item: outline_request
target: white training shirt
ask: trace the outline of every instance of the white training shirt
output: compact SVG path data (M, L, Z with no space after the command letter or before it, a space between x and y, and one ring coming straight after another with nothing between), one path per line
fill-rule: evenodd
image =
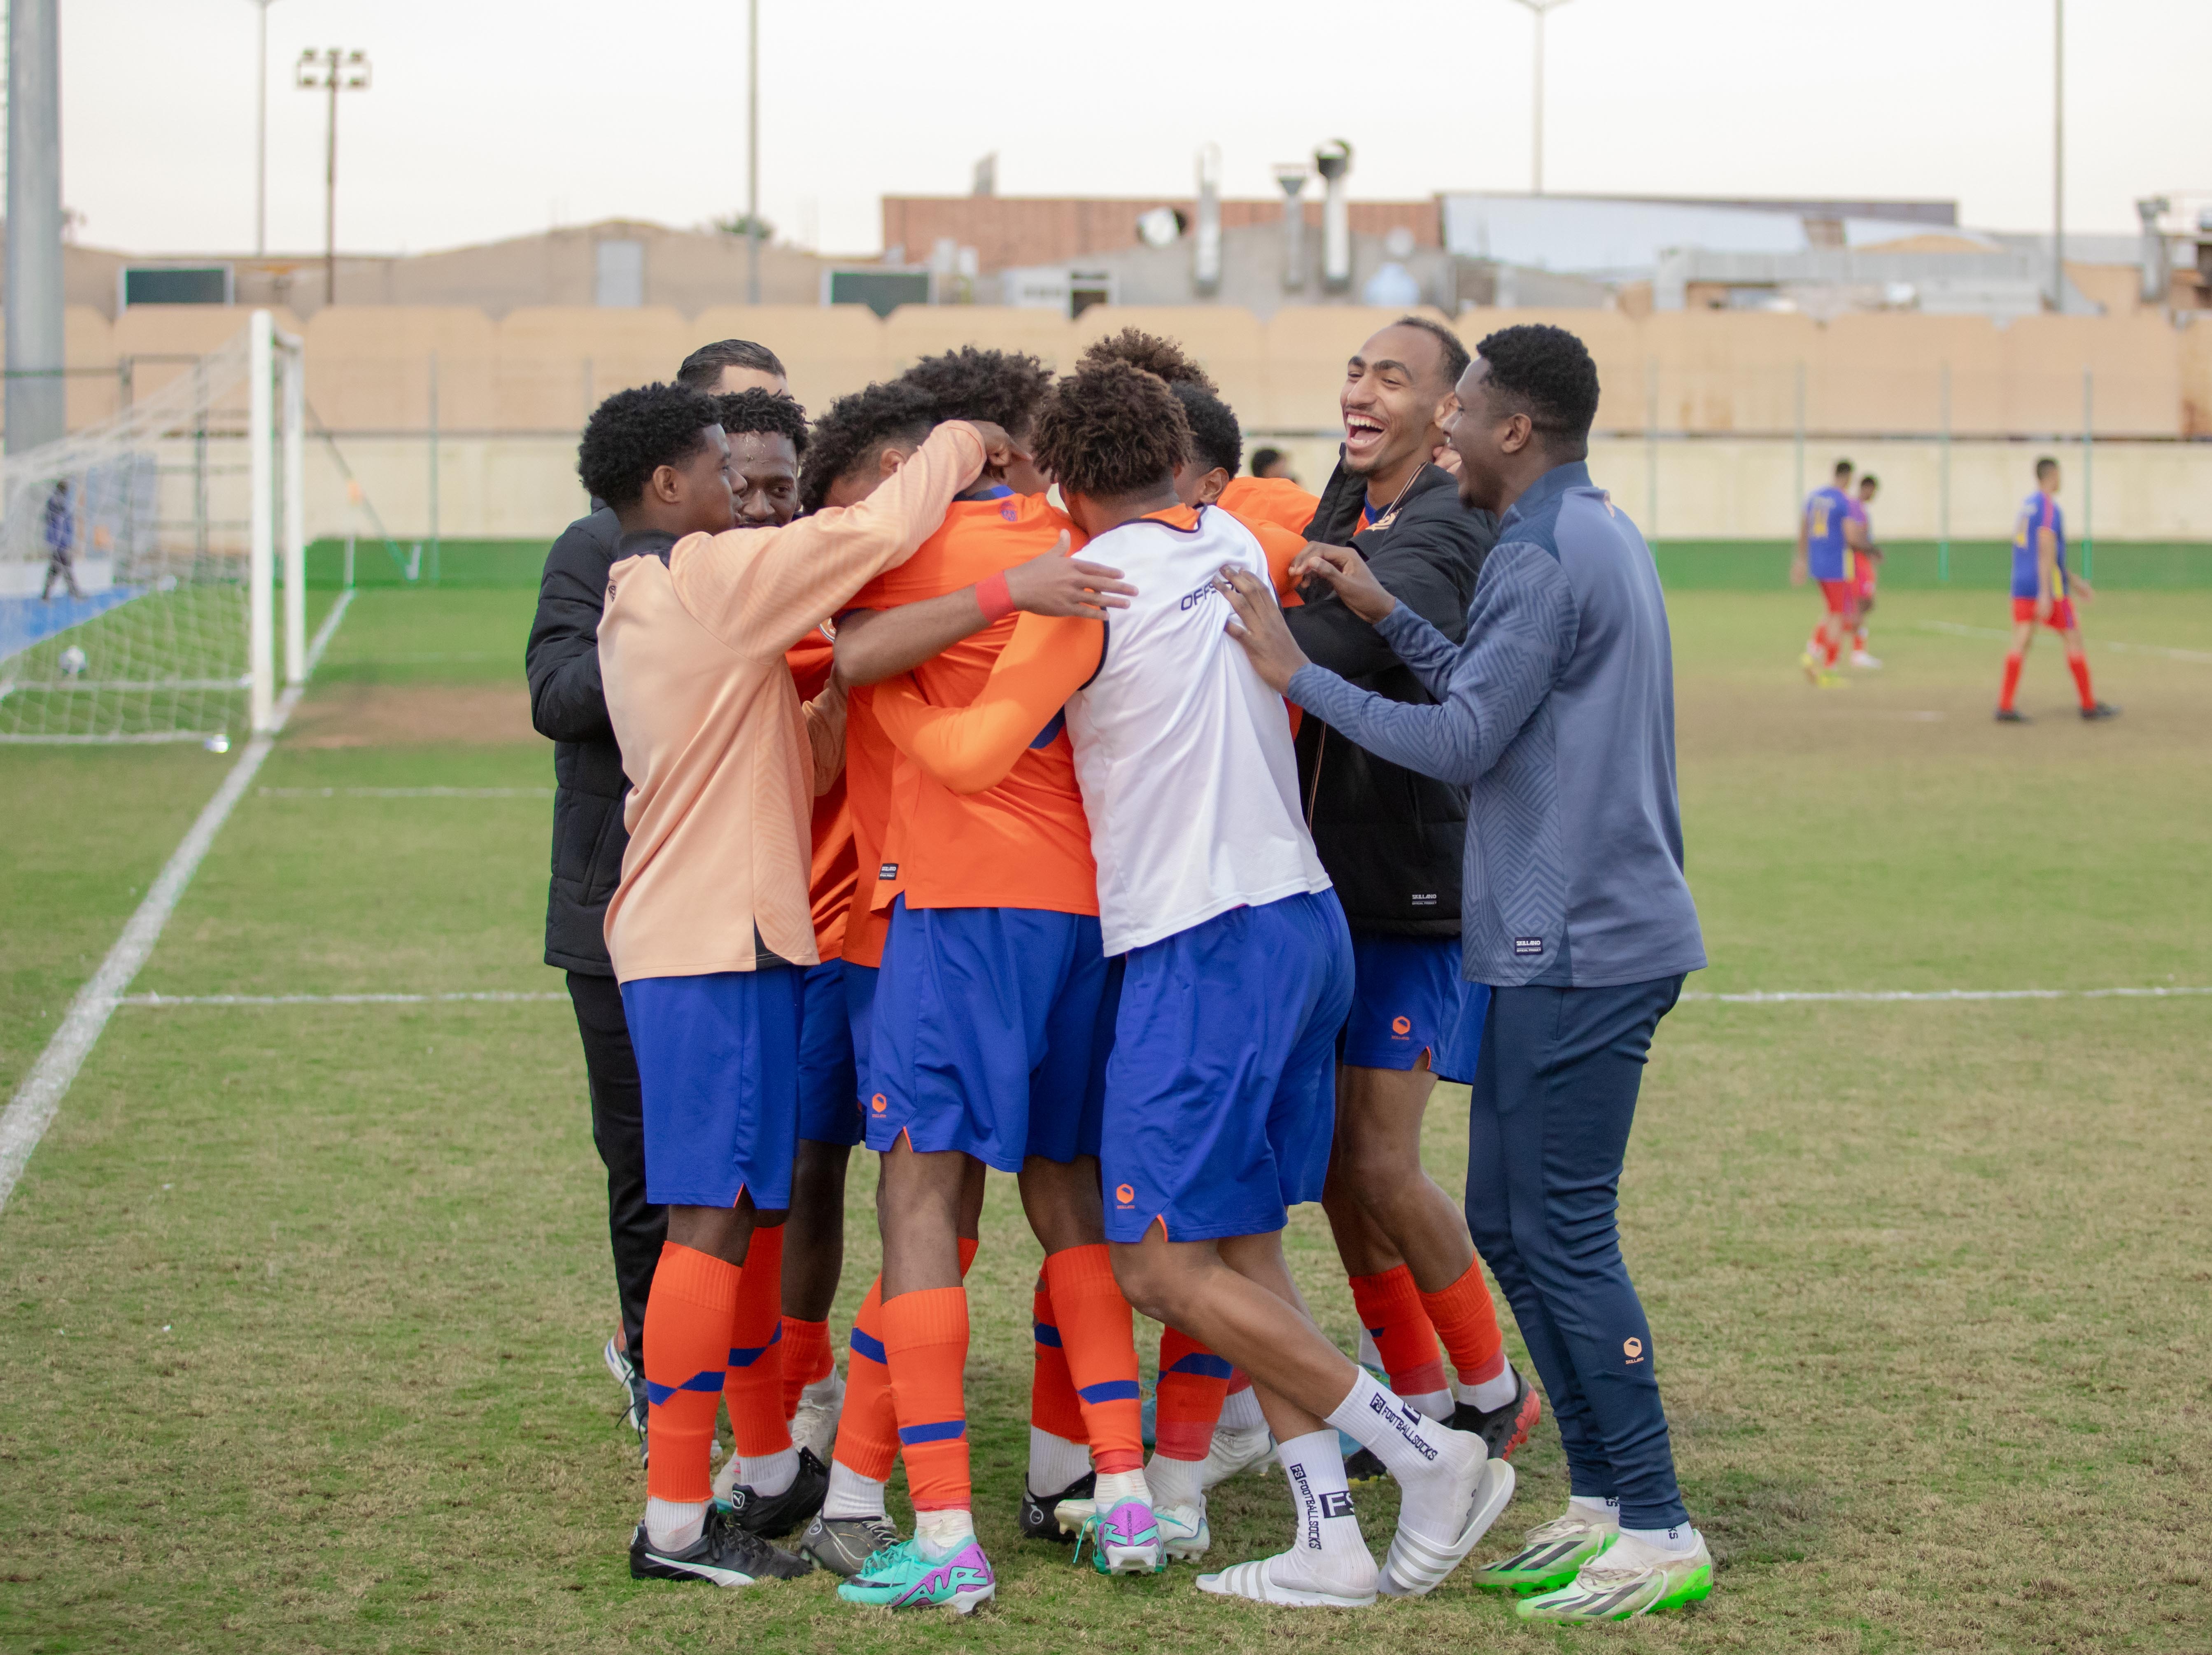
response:
M1090 824L1105 953L1115 956L1190 928L1230 910L1331 888L1298 807L1295 751L1285 703L1261 680L1243 648L1224 630L1234 611L1212 583L1223 564L1240 564L1268 582L1267 560L1255 537L1226 511L1200 507L1193 528L1152 517L1124 524L1088 542L1082 557L1119 569L1138 591L1128 608L1111 613L1100 670L1066 707L1076 772Z

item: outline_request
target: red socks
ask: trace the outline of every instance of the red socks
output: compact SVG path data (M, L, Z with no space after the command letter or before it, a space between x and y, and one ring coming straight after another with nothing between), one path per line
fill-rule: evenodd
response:
M1221 1414L1232 1370L1231 1365L1179 1330L1167 1327L1161 1338L1156 1398L1156 1451L1165 1458L1192 1462L1205 1460Z
M781 1302L784 1230L780 1226L754 1228L738 1283L726 1350L728 1373L725 1395L737 1453L757 1459L781 1452L792 1447L782 1404L783 1382Z
M969 1508L972 1500L963 1380L969 1339L968 1307L963 1287L907 1292L882 1304L884 1343L898 1427L898 1441L906 1460L909 1492L915 1511Z
M1493 1304L1478 1258L1460 1278L1440 1293L1418 1295L1449 1355L1461 1384L1472 1385L1498 1376L1505 1366L1503 1342Z
M1360 1323L1374 1341L1394 1391L1401 1396L1417 1396L1448 1390L1437 1345L1437 1334L1407 1266L1401 1264L1381 1274L1348 1278Z
M2089 666L2085 654L2068 656L2068 665L2077 687L2080 705L2083 710L2093 709L2096 703L2092 689Z
M648 1400L648 1496L674 1502L704 1502L711 1500L710 1452L716 1413L720 1404L739 1287L739 1269L719 1258L672 1242L664 1244L649 1295L646 1319L646 1376Z
M1108 1248L1103 1243L1065 1250L1046 1257L1044 1273L1070 1375L1081 1405L1095 1469L1103 1475L1135 1470L1142 1468L1141 1400L1131 1309L1114 1277Z
M2014 709L2014 700L2023 666L2023 655L2016 652L2008 654L2005 658L2001 692L1998 708L1999 711L2009 711Z
M1033 1294L1033 1334L1035 1347L1030 1422L1033 1427L1071 1443L1087 1443L1088 1436L1082 1409L1070 1372L1062 1335L1046 1284L1041 1275Z

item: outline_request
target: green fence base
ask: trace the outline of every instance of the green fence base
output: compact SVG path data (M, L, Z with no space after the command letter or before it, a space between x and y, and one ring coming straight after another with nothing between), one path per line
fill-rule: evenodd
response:
M1654 549L1663 586L1673 590L1786 590L1793 549L1791 543L1778 541L1665 541ZM1941 548L1936 541L1886 541L1879 582L1890 589L2002 590L2009 587L2012 549L2008 542L1952 541L1948 549L1948 581L1942 578ZM2212 589L2212 545L2200 543L2117 542L2100 538L2096 548L2094 581L2100 590Z

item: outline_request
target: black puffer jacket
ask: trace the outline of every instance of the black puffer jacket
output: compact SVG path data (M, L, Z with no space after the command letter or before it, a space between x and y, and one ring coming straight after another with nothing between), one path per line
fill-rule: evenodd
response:
M548 964L594 976L614 975L604 937L605 910L619 879L627 837L622 810L629 786L605 701L596 643L605 587L621 531L613 510L603 507L565 529L549 551L526 657L533 726L554 742L556 782L544 959Z
M1302 721L1297 745L1302 799L1320 856L1353 929L1402 935L1458 937L1468 790L1407 770L1366 752L1308 713ZM1480 565L1497 538L1497 517L1462 505L1455 477L1432 465L1419 472L1387 521L1360 530L1366 484L1339 465L1305 532L1309 540L1354 547L1365 557L1381 585L1455 642L1461 641ZM1284 611L1294 636L1309 658L1362 687L1401 703L1429 703L1434 699L1374 630L1316 580L1304 590L1305 604Z

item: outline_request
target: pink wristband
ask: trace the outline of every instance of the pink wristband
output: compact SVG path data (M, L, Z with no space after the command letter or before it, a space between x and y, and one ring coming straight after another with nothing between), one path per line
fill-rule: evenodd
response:
M1006 575L1002 572L993 574L975 584L974 589L977 602L988 623L994 623L1013 612L1016 606L1012 596Z

